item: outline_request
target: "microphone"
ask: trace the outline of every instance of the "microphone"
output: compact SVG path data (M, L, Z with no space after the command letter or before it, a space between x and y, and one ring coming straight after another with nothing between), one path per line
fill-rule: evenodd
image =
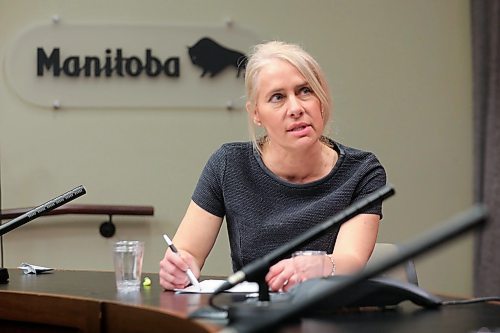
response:
M212 297L224 291L229 289L246 280L251 281L258 279L264 275L271 265L277 262L285 257L301 246L321 236L331 228L341 224L349 220L360 213L367 208L395 194L394 188L390 185L386 185L364 198L357 201L328 220L308 230L308 231L274 250L263 257L255 260L227 278L227 280L218 288L214 292Z
M43 204L38 206L19 216L4 224L0 224L0 236L1 236L10 231L17 228L38 217L54 209L63 205L68 202L73 200L85 194L86 192L85 188L81 185L53 199L48 201ZM8 272L5 268L1 268L0 273L0 283L7 283L9 277Z
M81 185L39 206L34 208L12 220L0 226L0 236L1 236L10 231L44 214L45 213L54 209L85 194L86 192L85 188Z
M483 205L478 204L451 219L447 222L415 238L411 241L401 245L399 252L387 257L371 267L338 282L334 284L326 284L310 290L308 297L297 301L287 305L287 307L276 312L270 311L265 314L261 314L260 318L248 318L232 324L223 329L221 332L228 333L247 333L267 331L276 326L283 321L299 314L319 303L328 299L332 299L351 291L358 287L361 283L386 271L408 260L440 245L472 229L483 225L486 221L488 217L487 208Z

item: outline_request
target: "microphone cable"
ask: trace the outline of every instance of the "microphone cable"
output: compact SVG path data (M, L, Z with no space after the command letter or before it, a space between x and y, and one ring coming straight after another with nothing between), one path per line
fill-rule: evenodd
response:
M458 300L451 300L443 301L442 300L441 305L445 306L450 305L461 305L478 303L485 302L500 302L500 296L488 296L486 297L481 297L468 299Z
M225 312L228 312L228 307L225 308L220 306L215 303L215 299L218 295L222 295L219 293L215 294L211 294L211 295L209 298L208 302L211 307L217 310Z

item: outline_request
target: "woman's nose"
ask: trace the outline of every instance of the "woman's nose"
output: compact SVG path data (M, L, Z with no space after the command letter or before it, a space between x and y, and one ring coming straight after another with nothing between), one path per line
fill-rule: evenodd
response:
M288 111L289 115L293 117L297 117L303 114L304 112L303 106L302 105L297 97L293 96L288 99Z

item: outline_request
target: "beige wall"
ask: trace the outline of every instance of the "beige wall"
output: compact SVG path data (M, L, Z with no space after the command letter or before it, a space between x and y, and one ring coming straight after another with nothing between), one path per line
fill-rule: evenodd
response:
M241 111L205 109L178 110L172 109L77 109L56 111L32 106L22 101L6 83L4 67L5 53L20 31L32 24L50 21L53 14L61 15L61 23L80 23L221 24L228 18L265 39L282 39L303 44L321 63L330 81L335 107L332 136L343 143L375 152L386 167L390 183L395 185L398 194L385 204L379 240L397 243L408 239L468 207L472 201L472 140L470 29L468 0L398 0L234 1L230 0L204 1L130 1L72 1L0 0L0 152L3 208L11 208L37 205L77 185L84 184L89 192L77 203L126 204L154 205L154 218L116 217L117 233L111 240L98 235L98 225L105 217L62 216L42 218L4 236L5 264L10 268L26 262L58 268L112 270L110 244L117 239L132 238L146 240L145 271L156 272L165 247L161 235L164 231L173 235L183 214L202 167L212 151L224 142L247 139L245 114ZM470 236L441 248L416 261L421 284L427 290L468 295L472 289L472 241ZM207 274L228 274L230 270L227 241L224 229L203 271Z

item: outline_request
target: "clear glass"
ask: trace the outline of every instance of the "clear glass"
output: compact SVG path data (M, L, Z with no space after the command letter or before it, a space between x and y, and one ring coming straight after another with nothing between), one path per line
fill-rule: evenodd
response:
M297 251L292 254L292 256L295 272L299 277L302 282L308 279L322 277L324 274L324 265L325 261L326 251Z
M144 252L144 242L138 241L119 241L114 244L113 250L115 274L117 290L126 292L140 289L141 281L142 267Z

